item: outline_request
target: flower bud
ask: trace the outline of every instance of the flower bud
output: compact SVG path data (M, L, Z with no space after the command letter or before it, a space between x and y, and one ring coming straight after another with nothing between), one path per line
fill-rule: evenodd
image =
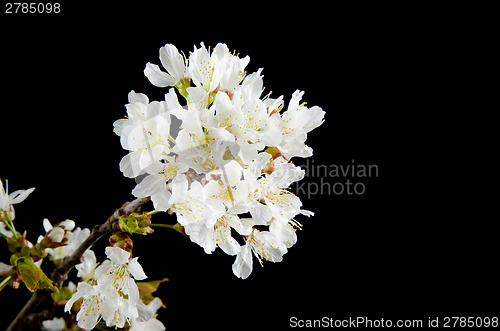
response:
M73 230L75 226L75 222L71 220L67 219L59 224L58 226L62 228L67 231L71 231Z
M145 235L154 231L150 226L151 223L150 218L146 213L139 214L135 213L131 213L133 214L123 216L119 218L118 227L121 231L131 233L135 233Z
M15 254L19 254L24 246L29 248L33 245L26 239L25 234L26 236L26 230L25 233L17 239L13 237L9 238L7 238L7 246L10 252L14 253Z
M120 248L126 251L131 252L133 247L133 242L128 235L120 231L117 231L113 233L113 235L109 237L109 242L111 246Z
M48 238L53 242L59 243L63 240L65 233L64 229L60 227L55 227L47 234L47 238Z

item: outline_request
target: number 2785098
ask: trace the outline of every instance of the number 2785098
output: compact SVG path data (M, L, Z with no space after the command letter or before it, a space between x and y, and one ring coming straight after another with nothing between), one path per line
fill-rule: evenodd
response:
M61 12L61 3L35 3L37 2L29 3L18 3L20 2L12 3L9 2L5 4L5 14L45 14L56 13L56 14Z

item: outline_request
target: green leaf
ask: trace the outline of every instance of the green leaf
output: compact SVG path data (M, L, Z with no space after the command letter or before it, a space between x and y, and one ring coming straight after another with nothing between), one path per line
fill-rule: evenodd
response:
M17 266L19 274L26 286L31 292L35 292L39 290L48 290L55 291L57 288L52 285L52 280L49 279L40 268L35 265L32 260L28 258L18 260Z

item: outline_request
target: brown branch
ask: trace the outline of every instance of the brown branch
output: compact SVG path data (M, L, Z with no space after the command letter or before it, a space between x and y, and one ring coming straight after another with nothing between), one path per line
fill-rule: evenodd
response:
M63 281L66 280L69 272L73 267L81 262L81 259L85 251L106 234L111 232L119 217L137 211L141 206L149 201L149 198L139 198L130 202L126 202L121 208L115 210L115 212L102 224L94 226L94 227L88 238L81 244L71 256L65 258L62 263L52 272L51 277L55 286L61 286ZM7 330L8 331L20 330L23 322L27 319L25 318L34 311L40 303L50 295L51 291L36 291L9 326Z

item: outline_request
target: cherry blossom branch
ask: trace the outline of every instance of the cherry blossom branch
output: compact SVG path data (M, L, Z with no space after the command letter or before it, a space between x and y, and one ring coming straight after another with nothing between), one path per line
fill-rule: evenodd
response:
M62 263L52 272L51 277L55 286L60 286L64 280L66 280L69 272L73 267L81 262L81 258L86 250L89 248L103 236L108 233L112 232L114 226L118 221L119 217L132 213L138 210L141 206L150 201L150 197L140 198L125 203L111 215L108 218L103 224L97 225L95 226L89 236L76 250L71 256L65 258ZM43 300L50 295L50 291L43 290L35 292L29 300L9 326L7 331L11 331L21 329L21 325L26 319L28 315L32 313Z

